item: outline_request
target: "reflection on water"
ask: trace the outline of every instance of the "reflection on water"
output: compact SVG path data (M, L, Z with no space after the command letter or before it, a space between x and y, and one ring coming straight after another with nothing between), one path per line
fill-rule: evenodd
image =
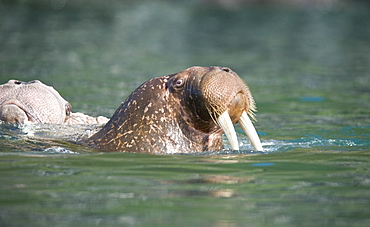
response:
M302 7L271 5L241 5L236 8L211 6L202 1L111 1L4 1L0 3L0 84L12 79L27 81L38 79L53 86L72 104L74 112L81 112L95 116L103 115L109 117L132 90L149 78L174 73L194 65L208 66L213 65L229 66L247 82L256 100L258 109L256 126L266 152L251 152L252 147L240 129L238 135L241 151L231 151L225 139L225 150L194 155L179 155L161 156L141 154L101 153L73 142L86 137L99 129L94 125L65 126L39 125L20 127L0 123L0 224L6 226L71 226L114 226L118 225L137 226L189 225L214 226L295 226L368 226L370 222L368 214L370 199L369 195L370 101L369 83L370 42L369 7L367 2L340 2L319 7L313 4Z
M44 225L51 223L82 225L105 225L128 224L132 225L189 224L202 224L211 225L226 221L242 227L246 222L253 222L256 226L275 225L296 225L304 222L306 226L340 223L340 225L366 225L370 221L367 216L369 179L365 169L369 165L363 162L365 154L345 154L341 156L334 154L311 154L303 152L287 152L286 155L277 154L271 155L243 156L234 155L209 157L205 159L193 156L159 156L136 154L104 154L83 156L45 157L36 157L2 156L3 164L2 174L6 174L1 189L7 196L2 198L3 209L0 214L5 223L20 224L30 221L36 225ZM218 162L226 159L235 161L227 163ZM15 215L23 218L12 219Z

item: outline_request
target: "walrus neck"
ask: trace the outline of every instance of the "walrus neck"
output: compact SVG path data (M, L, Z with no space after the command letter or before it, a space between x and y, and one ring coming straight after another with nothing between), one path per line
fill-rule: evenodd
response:
M205 121L194 115L189 115L189 112L181 108L180 114L177 121L181 125L180 129L185 138L191 143L193 148L188 152L211 151L222 150L222 129L216 125L212 122Z

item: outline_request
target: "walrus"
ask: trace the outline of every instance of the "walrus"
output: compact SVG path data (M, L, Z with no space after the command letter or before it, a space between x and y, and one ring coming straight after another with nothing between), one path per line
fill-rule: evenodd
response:
M15 80L9 80L7 83L0 86L0 119L7 122L13 123L24 124L29 122L36 123L46 123L59 124L63 123L65 118L70 114L71 105L63 98L60 95L52 86L48 86L37 80L26 82Z
M86 144L104 151L138 152L143 153L165 154L180 153L192 153L204 151L216 151L222 149L222 134L225 133L233 150L239 150L237 136L233 124L239 123L256 150L262 151L263 149L257 133L252 123L256 109L252 95L248 87L240 77L228 67L201 67L195 66L177 73L151 79L134 90L115 112L107 124L99 131L87 140Z
M72 105L67 101L51 86L46 85L37 79L29 82L25 82L17 80L10 80L5 84L0 85L0 120L15 124L27 124L31 123L38 124L104 124L109 120L107 118L100 116L96 118L80 113L72 113L71 111Z

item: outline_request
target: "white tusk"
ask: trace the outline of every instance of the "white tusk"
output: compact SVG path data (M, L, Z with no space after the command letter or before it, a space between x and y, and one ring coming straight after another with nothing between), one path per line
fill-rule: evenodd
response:
M228 139L233 150L239 150L239 147L236 133L232 122L230 117L228 113L228 111L226 111L220 115L217 119L218 123L220 126L224 131Z
M263 151L262 145L260 141L259 137L248 115L244 110L240 119L239 118L239 123L246 134L250 140L256 151Z

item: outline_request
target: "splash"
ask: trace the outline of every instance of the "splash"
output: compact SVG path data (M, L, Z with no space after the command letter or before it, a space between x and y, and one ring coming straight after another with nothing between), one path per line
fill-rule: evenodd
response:
M306 137L302 137L298 139L284 140L266 140L262 141L262 146L263 144L264 150L268 153L275 152L279 152L290 151L298 148L305 149L319 150L332 151L349 151L358 150L363 146L356 141L352 139L338 139L324 138L317 136L308 136Z
M0 126L0 152L36 152L45 154L76 154L93 152L88 148L72 144L82 138L86 138L98 130L100 126L94 125L50 125L50 124L18 126L6 123L1 123ZM325 132L324 135L332 135L333 139L313 134L307 135L292 139L269 139L261 140L265 152L256 152L247 137L242 134L238 134L240 151L232 150L226 136L223 136L224 149L220 151L196 153L192 155L219 155L242 154L264 154L269 153L291 151L297 149L305 149L309 151L357 151L368 150L370 146L370 142L365 135L360 134L356 131L367 131L368 128L344 128L341 130L337 130L335 135L331 133Z
M77 152L75 152L67 149L63 147L55 146L52 147L44 149L44 153L51 154L80 154Z

